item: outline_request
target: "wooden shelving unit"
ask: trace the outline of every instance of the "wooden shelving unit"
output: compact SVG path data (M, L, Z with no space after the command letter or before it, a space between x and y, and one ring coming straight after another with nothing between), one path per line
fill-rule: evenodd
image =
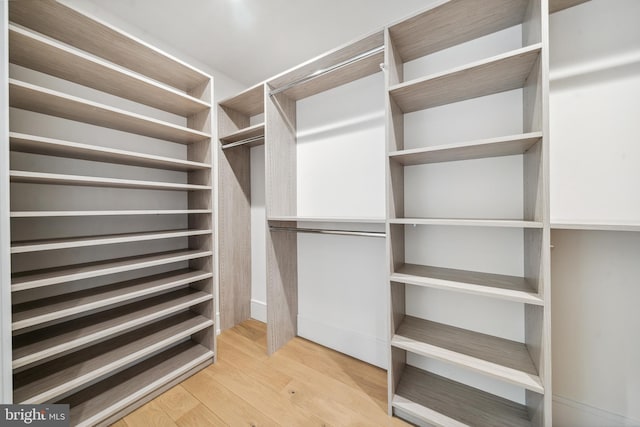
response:
M385 42L387 75L388 221L387 225L391 308L389 390L390 413L435 425L526 426L551 426L551 397L549 371L550 362L548 308L549 289L548 146L548 91L547 2L543 0L525 0L476 2L465 0L440 1L429 9L387 27ZM470 162L502 156L517 156L522 159L522 176L513 177L523 181L521 217L505 216L468 217L457 205L440 209L451 214L436 218L424 218L404 206L413 195L405 181L406 168L434 168L433 164L456 162L456 168L442 169L454 171ZM522 91L522 128L520 133L489 138L405 149L405 114L416 112L514 90ZM411 226L439 228L443 234L464 227L482 228L488 233L521 229L523 246L512 248L523 253L522 276L451 268L447 265L416 265L412 252L417 237L423 246L433 244L414 232ZM441 323L407 312L407 292L424 292L429 288L456 295L463 293L524 305L525 342L518 342ZM431 61L431 55L516 25L522 27L522 44L520 48L405 82L404 65L412 60ZM526 402L515 402L409 365L419 359L436 360L456 367L462 379L466 370L515 386L524 391ZM461 194L454 200L466 200ZM411 237L413 245L405 244ZM475 204L482 198L473 198Z
M214 156L211 147L212 77L130 35L53 0L10 3L9 62L42 74L38 84L28 83L20 73L9 81L9 107L49 116L46 123L58 123L63 119L96 126L90 138L46 130L49 125L10 130L9 147L19 160L33 158L67 164L64 174L42 170L42 161L33 162L33 170L14 166L9 173L12 187L33 194L38 203L26 209L12 205L11 274L14 388L15 403L69 403L72 425L107 424L128 413L179 380L215 361L214 297L217 284L213 190ZM47 87L48 76L112 95L108 105ZM70 204L67 211L48 205L47 192L65 191L71 198L85 187L83 209ZM100 141L101 128L126 132L134 150L114 148L109 140ZM97 200L109 196L108 189L116 189L124 201L110 210ZM145 116L114 105L133 105L131 101L145 107ZM149 225L136 229L135 219L149 218ZM128 200L153 200L146 204L128 205ZM119 178L123 167L135 178ZM92 248L76 260L76 254L86 248ZM60 221L68 221L64 228L56 228Z

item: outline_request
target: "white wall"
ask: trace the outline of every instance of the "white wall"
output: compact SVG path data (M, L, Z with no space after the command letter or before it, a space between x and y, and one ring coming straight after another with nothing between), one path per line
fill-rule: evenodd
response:
M640 223L640 142L640 100L640 29L637 19L640 14L640 2L633 0L593 0L582 5L553 15L550 22L551 62L551 221L621 223ZM554 426L580 427L640 425L640 343L637 332L640 327L640 317L637 305L640 289L639 285L640 234L631 232L573 231L554 230L552 235L552 341L554 406Z

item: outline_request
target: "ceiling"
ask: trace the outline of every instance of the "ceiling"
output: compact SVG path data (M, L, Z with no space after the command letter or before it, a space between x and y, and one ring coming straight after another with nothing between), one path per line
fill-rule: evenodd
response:
M107 0L83 0L133 26L174 48L246 85L255 84L322 53L368 33L381 29L384 25L404 17L431 4L436 0Z

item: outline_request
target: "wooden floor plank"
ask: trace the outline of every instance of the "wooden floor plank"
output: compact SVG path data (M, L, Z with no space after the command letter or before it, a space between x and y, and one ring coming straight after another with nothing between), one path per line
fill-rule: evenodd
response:
M181 385L177 385L156 398L158 405L176 422L187 413L188 413L196 407L200 405L200 402L191 394L184 389Z
M177 425L163 410L154 399L152 400L124 418L125 421L128 426L144 426L142 425L158 427L176 427Z
M203 405L198 403L198 405L186 413L176 421L179 427L201 427L205 426L216 427L223 427L230 426Z

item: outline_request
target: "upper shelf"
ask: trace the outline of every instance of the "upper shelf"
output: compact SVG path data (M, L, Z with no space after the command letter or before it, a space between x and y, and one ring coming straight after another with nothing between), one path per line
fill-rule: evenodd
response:
M211 137L210 134L141 115L41 87L9 78L9 94L10 106L31 111L132 133L170 141L185 144L201 141Z
M385 224L385 218L367 218L345 217L315 217L293 216L269 216L268 220L271 221L302 222L334 223L349 223L372 224Z
M182 171L189 171L212 168L208 164L141 153L67 141L32 135L10 132L10 150L20 152L86 160L162 169Z
M535 221L514 220L508 219L463 219L441 218L395 218L389 220L389 224L412 225L454 226L483 227L512 228L527 228L538 229L543 228L543 223Z
M211 214L213 211L206 209L197 209L187 210L181 209L183 210L117 210L95 211L14 211L10 212L10 218L39 218L62 217L80 217L103 216L153 215L178 215L201 214Z
M542 132L531 133L467 142L422 148L397 151L389 153L389 158L405 166L464 160L523 154L542 138Z
M473 0L440 0L432 7L411 17L389 27L389 31L394 47L404 63L412 60L518 24L523 22L530 0L485 0L481 1Z
M407 113L515 89L523 87L527 80L540 55L541 45L537 44L449 70L396 85L390 88L390 94L402 111Z
M609 222L597 221L551 221L551 229L570 230L599 231L623 231L640 232L640 222L636 221L613 221Z
M328 52L276 76L268 81L268 85L273 90L288 88L282 91L289 98L299 100L362 78L380 71L380 64L384 63L384 53L381 48L384 44L384 34L382 30ZM372 54L356 61L351 61L355 58L366 54L371 51Z
M575 6L586 2L591 0L549 0L549 13L553 13Z
M254 116L264 112L264 84L260 83L232 97L219 102L220 107L228 108L244 115L249 116Z
M211 107L207 103L183 93L173 88L166 86L117 66L89 55L37 34L14 25L9 25L9 59L12 63L86 86L182 116L188 116Z
M117 64L186 92L195 92L210 81L210 76L178 59L120 30L101 20L79 12L54 0L41 0L37 1L9 1L9 12L11 21Z

